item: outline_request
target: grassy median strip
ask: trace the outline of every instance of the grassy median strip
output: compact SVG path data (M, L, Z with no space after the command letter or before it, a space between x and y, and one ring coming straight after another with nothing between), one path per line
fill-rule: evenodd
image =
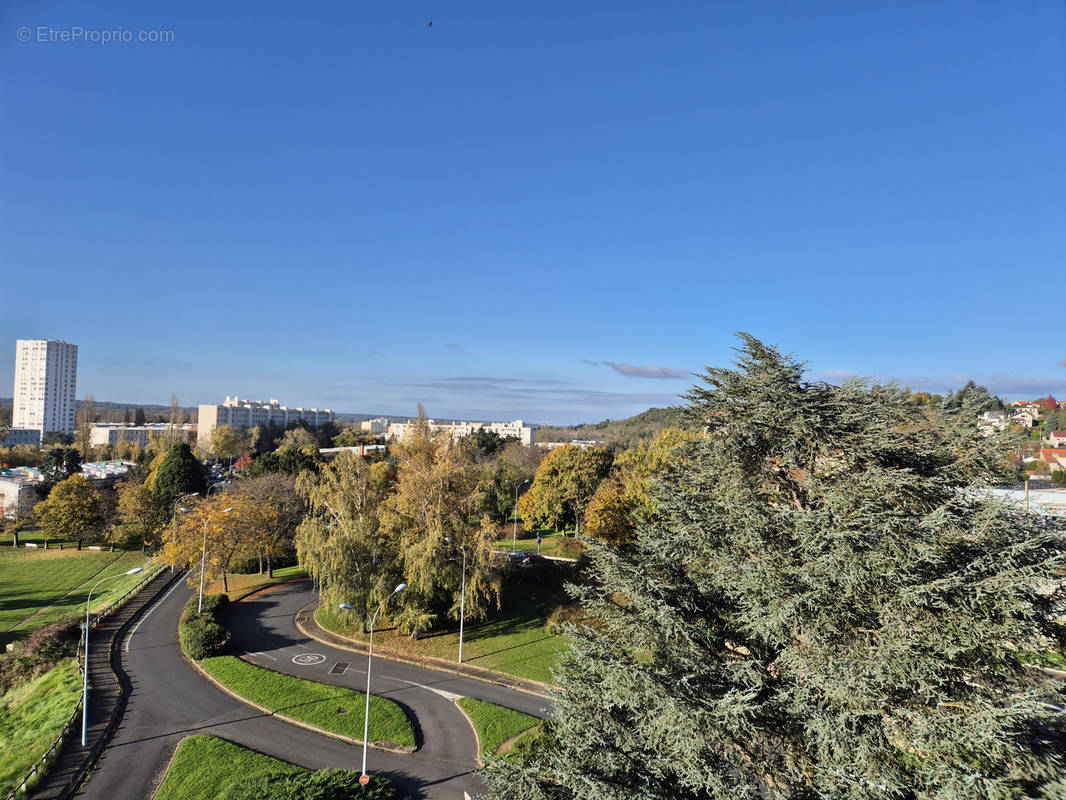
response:
M239 746L212 736L199 735L187 737L181 741L163 783L155 796L155 800L225 800L233 793L233 789L253 775L267 773L274 775L301 774L307 771L302 768Z
M495 704L463 696L456 701L473 723L479 737L482 751L482 757L488 757L496 754L502 744L539 724L541 720L536 717Z
M209 735L196 735L183 739L177 749L163 782L153 800L291 800L295 798L358 798L362 800L396 800L400 795L388 779L379 775L371 776L371 784L365 788L358 785L359 772L355 770L326 769L314 772Z
M232 656L218 656L203 659L199 663L206 671L236 694L279 714L328 731L361 740L363 735L365 696L362 692L315 682L261 668ZM413 729L403 710L394 702L385 698L370 696L370 742L382 741L413 748L416 743Z
M0 756L0 795L4 796L18 784L32 766L46 751L73 713L81 692L81 679L74 660L68 659L43 675L11 690L0 697Z

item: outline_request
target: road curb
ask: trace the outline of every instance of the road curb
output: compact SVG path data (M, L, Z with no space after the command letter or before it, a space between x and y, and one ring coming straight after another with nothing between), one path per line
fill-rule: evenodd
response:
M431 657L414 657L379 647L374 651L374 655L393 661L432 669L482 681L546 699L552 700L551 687L528 679L522 679L478 667L471 667ZM315 620L313 610L307 614L309 609L314 609L318 605L317 601L302 608L295 616L295 623L298 630L306 636L321 643L359 654L366 654L368 648L362 643L323 628Z
M481 757L482 749L479 733L472 719L458 702L458 698L452 700L452 702L469 724L474 733L476 744L476 751L475 755L477 764L479 768L484 767L485 763Z
M182 650L182 657L197 670L202 677L229 696L263 713L295 726L357 746L362 747L363 741L341 734L323 729L305 722L297 720L258 704L232 690L204 669L199 663L192 659ZM416 748L398 745L391 745L381 742L369 742L368 747L382 751L400 754L411 754L416 752ZM268 669L252 662L241 659L260 669Z

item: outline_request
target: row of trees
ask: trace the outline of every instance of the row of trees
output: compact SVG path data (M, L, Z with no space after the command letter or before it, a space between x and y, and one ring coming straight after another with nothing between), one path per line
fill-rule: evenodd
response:
M297 482L310 507L295 536L300 559L320 583L327 604L346 603L370 612L402 579L409 585L389 614L399 629L416 637L445 618L458 619L461 602L460 571L464 553L466 561L466 613L469 619L480 619L499 598L501 575L493 555L494 542L501 536L500 525L513 510L512 487L531 480L540 457L529 449L482 430L454 446L446 434L433 434L422 413L411 435L391 446L389 459L373 462L347 451L315 473L303 472Z

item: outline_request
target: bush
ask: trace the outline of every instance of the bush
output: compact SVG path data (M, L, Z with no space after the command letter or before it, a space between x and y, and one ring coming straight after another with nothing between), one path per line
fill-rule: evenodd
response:
M1051 482L1060 485L1066 485L1066 470L1056 469L1051 473Z
M222 616L228 608L229 600L227 594L211 594L203 596L203 613L212 617L217 621L221 621ZM187 603L180 618L184 621L200 615L198 613L199 596L194 594Z
M325 769L304 774L263 774L232 787L228 795L229 800L353 800L397 800L400 794L389 780L381 776L372 776L365 790L359 784L360 772L356 770Z
M205 613L204 615L195 615L184 621L179 625L179 636L182 648L189 657L198 660L213 656L223 655L228 652L231 638L230 632L210 616Z
M557 606L549 615L545 624L545 631L551 635L558 635L564 633L564 626L568 624L575 625L587 624L587 615L577 603Z
M0 655L0 694L48 672L61 661L77 654L81 638L80 615L58 621L31 633L26 640L16 644L14 651Z
M258 573L260 568L260 561L258 556L250 556L237 561L230 566L229 572L236 574L249 574ZM294 551L275 555L272 560L272 567L276 570L284 567L295 566L298 562L296 553ZM263 574L266 574L267 562L265 556L262 561L263 569Z
M199 596L195 595L189 599L184 609L179 626L179 638L183 649L188 656L196 660L228 653L232 634L223 626L221 619L229 605L228 596L223 593L203 596L203 614L198 613Z

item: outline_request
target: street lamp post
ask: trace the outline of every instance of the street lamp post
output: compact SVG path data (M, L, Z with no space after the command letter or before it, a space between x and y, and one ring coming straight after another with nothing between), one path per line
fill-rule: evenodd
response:
M513 521L513 534L512 553L516 552L517 519L517 511L518 493L521 487L530 482L530 478L514 486L515 499L514 502L512 519Z
M86 603L86 614L84 644L83 687L82 722L81 740L82 748L86 748L87 738L88 686L89 664L89 638L91 598L93 593L100 584L114 578L136 574L142 571L143 567L136 567L127 572L105 577L96 582L89 592Z
M373 637L374 629L378 615L383 609L391 597L401 592L407 588L407 583L400 583L389 596L384 599L371 617L370 622L370 631L368 653L366 699L364 715L364 730L361 778L360 782L365 788L369 780L367 773L367 759L370 688L372 659ZM350 604L344 603L339 606L347 611L353 609Z
M459 545L462 555L461 601L461 614L460 623L459 642L458 663L461 664L463 660L463 646L465 613L465 585L466 557L465 546ZM445 542L457 544L450 537L445 537Z

